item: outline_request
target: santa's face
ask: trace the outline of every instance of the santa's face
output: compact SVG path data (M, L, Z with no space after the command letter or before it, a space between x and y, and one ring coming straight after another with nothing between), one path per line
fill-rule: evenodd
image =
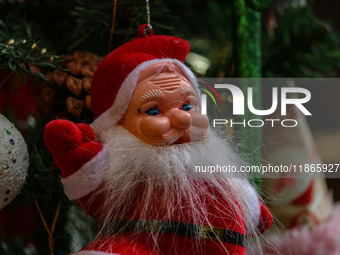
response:
M154 145L167 145L190 142L191 141L202 141L208 139L208 134L207 130L209 125L208 117L202 115L199 105L200 102L195 90L184 76L180 69L176 67L174 63L167 61L162 61L151 65L142 71L140 75L137 87L132 97L129 107L121 125L131 133L145 142Z

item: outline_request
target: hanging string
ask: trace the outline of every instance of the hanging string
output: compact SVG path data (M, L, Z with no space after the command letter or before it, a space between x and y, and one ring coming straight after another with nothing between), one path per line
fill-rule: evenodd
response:
M33 198L38 211L41 218L44 226L47 232L48 232L49 238L49 243L50 255L53 255L54 253L54 242L53 235L58 217L60 210L60 203L58 203L57 209L54 217L51 229L49 229L41 211L36 199L34 195L33 194Z
M111 52L112 42L114 31L115 24L116 14L117 4L117 0L114 0L113 14L113 18L111 27L110 36L108 49L108 53L110 53Z
M147 20L147 27L145 31L146 36L147 35L150 35L152 27L151 24L150 9L149 0L146 0L146 4Z

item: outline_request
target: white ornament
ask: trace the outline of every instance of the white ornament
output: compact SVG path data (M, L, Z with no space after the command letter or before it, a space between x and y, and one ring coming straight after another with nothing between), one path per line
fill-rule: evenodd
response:
M29 157L26 144L21 134L7 118L0 114L0 209L1 209L8 205L19 193L24 184L26 179L29 162Z

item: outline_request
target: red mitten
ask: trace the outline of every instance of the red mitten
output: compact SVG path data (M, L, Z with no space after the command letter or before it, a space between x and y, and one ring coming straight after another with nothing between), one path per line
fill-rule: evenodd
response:
M261 213L260 217L260 221L258 226L258 230L261 232L259 233L263 233L268 230L272 223L272 215L270 211L265 205L261 204L260 207L260 213Z
M91 127L86 124L75 124L66 120L54 120L47 124L44 130L44 140L47 147L53 155L55 163L61 170L63 178L65 178L77 171L87 162L99 153L102 149L103 145L95 140L95 135Z

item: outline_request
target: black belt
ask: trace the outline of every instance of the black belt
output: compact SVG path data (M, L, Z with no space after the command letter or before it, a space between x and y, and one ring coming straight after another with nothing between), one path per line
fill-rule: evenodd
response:
M208 226L184 223L166 221L154 220L132 220L130 221L120 221L115 223L114 232L118 233L121 232L140 232L144 231L151 232L159 232L177 234L193 236L193 237L205 239L211 239L234 244L244 247L244 243L245 235L241 233L235 231L219 228L212 227Z

